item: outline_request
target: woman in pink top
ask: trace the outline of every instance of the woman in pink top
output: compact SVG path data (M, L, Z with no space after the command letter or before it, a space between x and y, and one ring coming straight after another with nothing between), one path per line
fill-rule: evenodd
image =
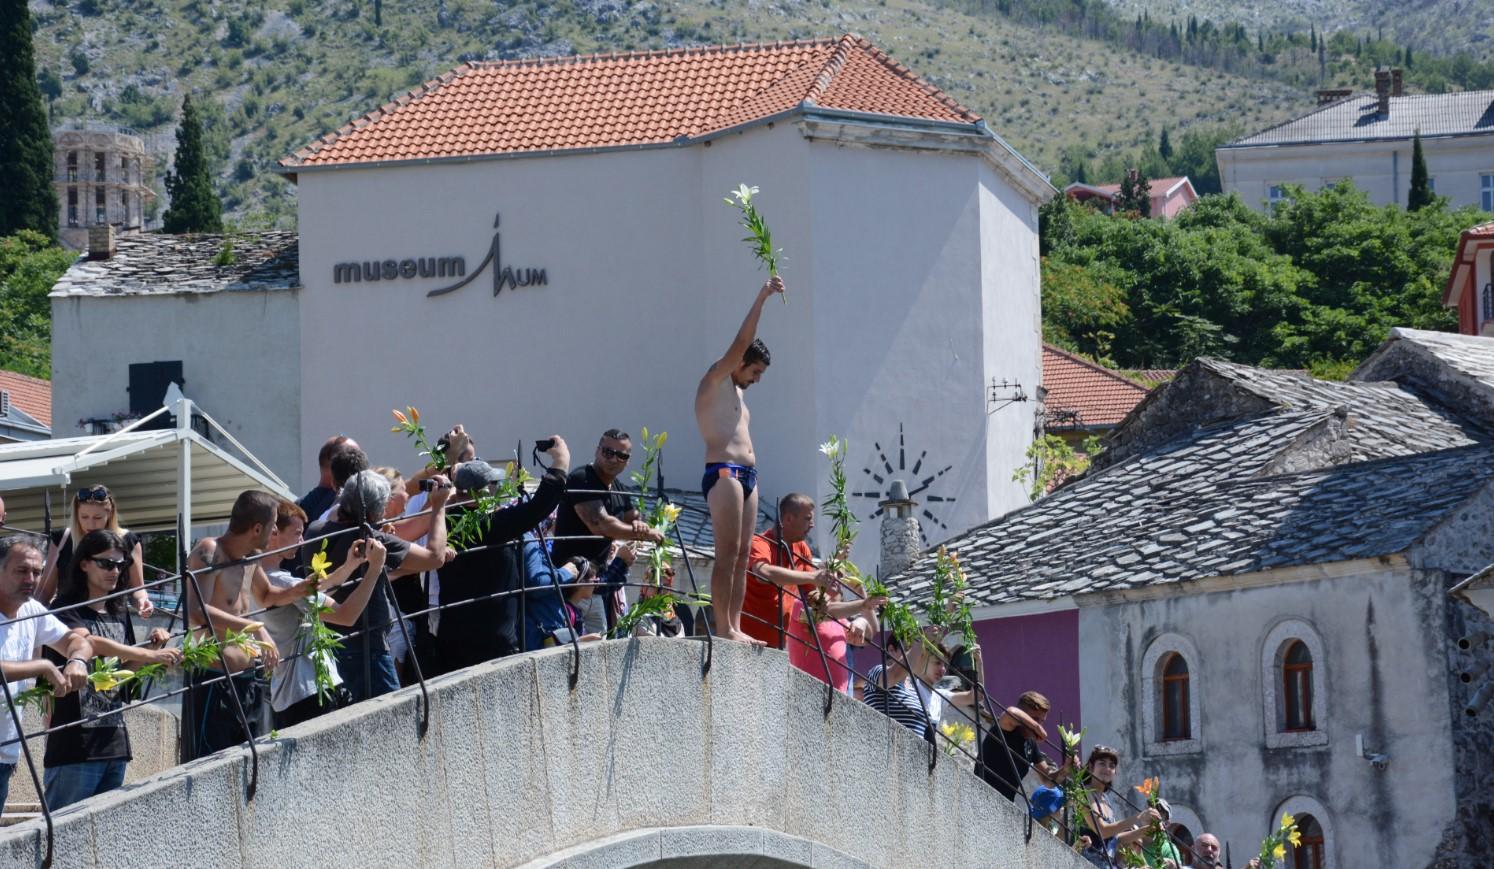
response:
M841 600L840 587L847 584L840 582L825 590L813 589L807 593L809 602L815 610L815 632L819 643L809 632L810 621L802 599L794 602L788 628L790 637L787 648L790 664L845 694L849 689L850 669L848 665L848 621L864 619L874 627L876 609L886 603L886 598L878 597ZM864 633L875 633L875 627L868 630L863 626L858 628Z

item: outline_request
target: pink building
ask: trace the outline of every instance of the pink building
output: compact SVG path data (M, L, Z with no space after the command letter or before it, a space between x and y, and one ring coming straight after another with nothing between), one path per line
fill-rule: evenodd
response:
M1148 180L1151 194L1151 217L1172 218L1199 198L1189 179L1185 176L1153 179ZM1074 201L1091 203L1108 214L1113 213L1120 188L1120 184L1092 185L1076 182L1064 188L1065 195Z

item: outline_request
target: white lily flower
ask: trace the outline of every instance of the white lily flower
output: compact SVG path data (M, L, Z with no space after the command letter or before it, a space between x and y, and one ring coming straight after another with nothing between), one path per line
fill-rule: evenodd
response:
M819 448L821 453L832 460L836 459L841 455L843 443L836 437L832 436L829 441L822 444Z

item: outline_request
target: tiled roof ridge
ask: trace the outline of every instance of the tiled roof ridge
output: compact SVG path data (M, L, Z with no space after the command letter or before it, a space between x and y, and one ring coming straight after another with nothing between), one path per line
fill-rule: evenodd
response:
M1119 372L1077 355L1056 345L1044 342L1043 348L1062 356L1069 360L1094 371L1102 374L1118 382L1144 393L1149 391L1146 387L1126 377Z
M440 75L410 89L380 106L352 120L335 130L318 137L296 151L287 159L282 161L283 165L294 166L315 154L323 148L332 145L341 137L376 122L387 114L420 98L460 77L477 69L477 64L469 61L459 65Z
M946 92L898 61L874 43L853 31L844 35L838 48L839 62L835 69L837 73L851 47L858 48L896 75L914 84L945 107L967 119L971 124L983 120L980 116L950 96ZM832 80L826 79L824 89L828 89ZM837 57L832 54L832 63Z
M843 68L850 52L859 38L855 34L847 33L838 40L835 49L825 61L806 94L802 97L801 104L816 105L821 97L828 91L836 76Z

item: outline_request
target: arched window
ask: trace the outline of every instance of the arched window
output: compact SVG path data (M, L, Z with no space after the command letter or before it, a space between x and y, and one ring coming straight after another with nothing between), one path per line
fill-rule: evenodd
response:
M1186 659L1180 653L1172 652L1164 661L1162 672L1162 728L1161 739L1166 740L1185 740L1191 738L1190 693L1190 677Z
M1150 757L1190 754L1202 751L1202 715L1201 702L1203 670L1198 650L1192 640L1182 634L1169 632L1158 636L1149 643L1142 658L1141 693L1144 698L1142 732L1145 737L1143 755Z
M1319 746L1328 744L1327 676L1323 641L1312 624L1302 618L1286 618L1275 624L1267 634L1261 650L1264 709L1265 741L1268 748L1297 748Z
M1300 845L1292 849L1288 862L1292 869L1325 869L1325 840L1322 827L1313 815L1303 815L1297 819L1297 827L1300 834Z
M1313 662L1311 652L1306 643L1296 640L1291 643L1284 655L1282 669L1285 729L1290 732L1315 730L1312 695L1313 687Z

